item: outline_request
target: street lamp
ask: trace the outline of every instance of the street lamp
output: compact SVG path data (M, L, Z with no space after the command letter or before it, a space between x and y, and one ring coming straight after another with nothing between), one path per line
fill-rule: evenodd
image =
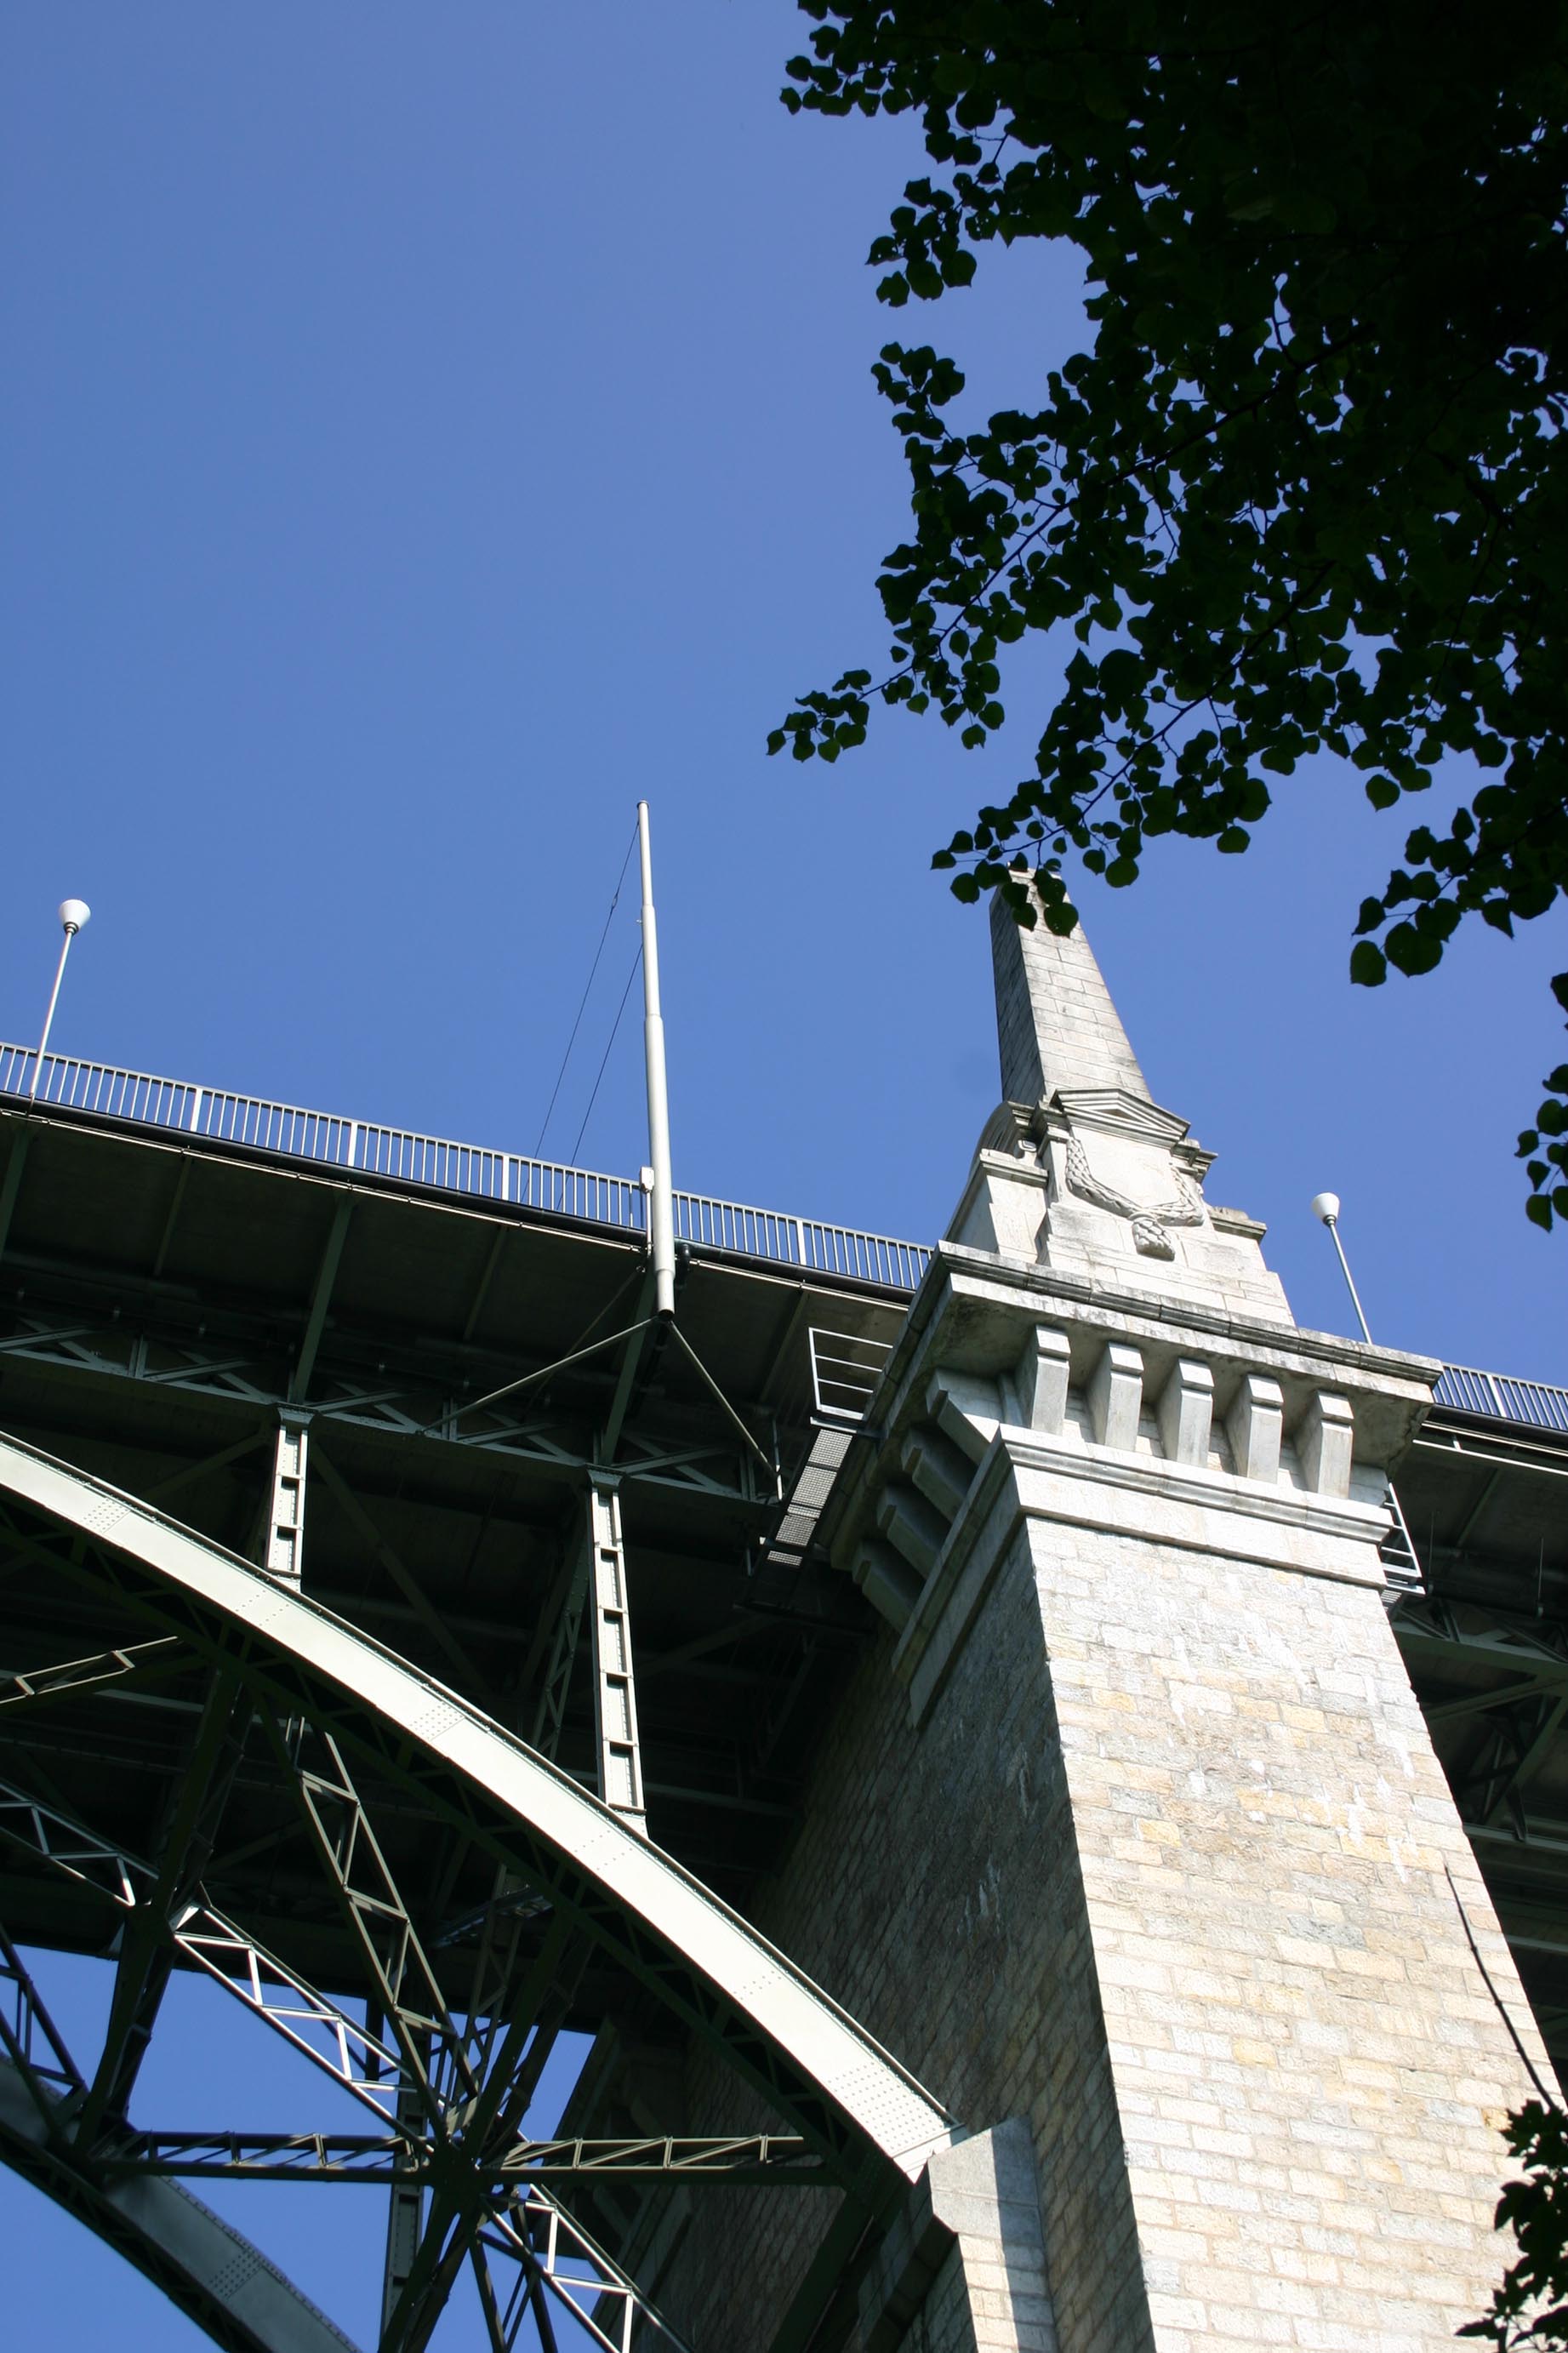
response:
M29 1103L35 1100L71 942L74 936L89 920L90 909L81 899L68 898L58 906L58 914L64 934L28 1092Z
M1363 1339L1372 1345L1372 1336L1338 1229L1341 1203L1340 1197L1331 1192L1322 1192L1313 1198L1310 1205L1311 1211L1327 1228L1335 1249Z
M1338 1229L1342 1203L1339 1196L1327 1190L1313 1197L1309 1208L1328 1229L1341 1266L1363 1338L1369 1345L1374 1345ZM1398 1495L1390 1480L1389 1499L1404 1544L1418 1577L1421 1574L1419 1562Z

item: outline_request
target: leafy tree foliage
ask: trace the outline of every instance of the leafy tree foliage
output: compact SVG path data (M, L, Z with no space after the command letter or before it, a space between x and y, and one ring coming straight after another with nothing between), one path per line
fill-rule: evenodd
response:
M769 745L829 760L865 739L872 701L935 712L975 747L1004 724L1003 649L1054 633L1071 655L1026 777L936 857L961 899L1000 888L1019 921L1072 928L1060 863L1072 851L1114 887L1133 881L1151 839L1178 832L1238 853L1269 805L1268 781L1324 747L1356 765L1377 808L1427 790L1445 754L1466 753L1484 774L1463 807L1409 833L1403 863L1361 907L1350 972L1363 985L1431 970L1466 915L1510 932L1568 892L1568 5L1541 0L1436 10L1411 0L800 0L817 25L784 100L826 114L921 111L933 174L912 182L870 255L893 309L966 285L993 240L1071 238L1087 259L1091 344L1047 375L1035 401L965 431L948 418L963 375L931 345L889 343L875 371L909 461L914 532L888 556L879 585L894 643L885 676L859 668L800 700ZM1568 1063L1521 1141L1536 1223L1568 1222Z
M1482 2338L1504 2348L1568 2348L1568 2113L1535 2100L1509 2120L1506 2135L1511 2154L1527 2168L1523 2177L1506 2185L1497 2210L1497 2225L1513 2230L1520 2254L1494 2295L1491 2312L1458 2333Z

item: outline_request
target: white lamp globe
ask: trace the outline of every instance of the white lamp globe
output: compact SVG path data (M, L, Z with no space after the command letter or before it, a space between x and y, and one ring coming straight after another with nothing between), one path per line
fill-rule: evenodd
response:
M81 929L89 920L90 909L83 900L68 898L61 902L58 912L59 921L66 933L70 934Z
M1341 1208L1341 1199L1336 1194L1325 1191L1314 1197L1310 1205L1311 1213L1326 1225L1332 1226L1338 1219Z

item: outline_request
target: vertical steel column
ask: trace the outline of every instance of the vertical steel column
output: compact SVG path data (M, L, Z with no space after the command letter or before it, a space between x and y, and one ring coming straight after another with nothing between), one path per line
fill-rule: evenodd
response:
M424 2191L418 2183L395 2180L391 2189L384 2272L381 2333L384 2334L405 2290L420 2245L424 2221ZM395 2112L399 2126L412 2132L422 2129L426 2121L419 2090L405 2070L399 2084ZM426 2038L424 2052L428 2064L428 2043Z
M262 1566L270 1574L298 1588L301 1581L308 1448L309 1416L286 1410L280 1413L268 1507L262 1545Z
M618 1482L596 1477L591 1481L588 1497L595 1719L599 1793L605 1803L639 1833L647 1834L625 1556L618 1500Z

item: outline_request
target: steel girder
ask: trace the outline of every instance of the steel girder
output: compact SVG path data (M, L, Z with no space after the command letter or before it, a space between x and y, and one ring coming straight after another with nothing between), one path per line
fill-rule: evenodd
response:
M278 1366L247 1346L196 1339L158 1340L88 1314L27 1308L16 1315L13 1331L0 1337L0 1356L205 1396L276 1415L298 1406L295 1378L279 1379ZM574 1481L601 1465L571 1425L555 1414L467 1404L461 1397L403 1379L369 1378L335 1369L308 1399L310 1417L401 1439L419 1439L496 1454ZM644 1480L694 1494L768 1506L776 1500L776 1475L763 1472L753 1451L724 1442L680 1446L621 1430L614 1469L622 1481Z
M1441 1749L1451 1750L1453 1733L1475 1727L1466 1753L1452 1757L1447 1767L1471 1839L1484 1837L1507 1810L1516 1838L1528 1835L1522 1803L1527 1788L1565 1738L1562 1726L1568 1713L1568 1655L1555 1629L1508 1620L1475 1604L1411 1597L1399 1599L1391 1615L1396 1639L1420 1690L1424 1712Z
M840 2189L866 2220L889 2216L954 2124L912 2078L738 1915L574 1781L459 1696L300 1593L116 1490L16 1441L0 1440L0 1525L15 1550L138 1620L149 1639L0 1686L0 1718L196 1659L213 1678L215 1722L237 1703L295 1785L302 1817L370 1964L378 2017L361 2025L211 1907L198 1881L207 1831L185 1823L172 1852L143 1863L21 1788L0 1804L0 1830L122 1911L121 2039L149 2031L166 1970L156 1946L211 1976L377 2114L376 2136L142 2133L123 2114L135 2066L108 2053L94 2082L29 2090L13 2056L0 2108L0 2153L99 2229L226 2343L268 2353L314 2353L309 2306L297 2297L269 2333L205 2303L200 2266L184 2281L161 2249L193 2208L169 2173L428 2184L429 2221L381 2341L418 2353L464 2261L473 2263L493 2348L507 2348L549 2285L605 2346L622 2353L639 2317L661 2326L638 2290L562 2207L557 2189L588 2179L816 2183ZM521 2116L588 1952L616 1963L768 2100L785 2129L758 2140L550 2145L520 2138ZM519 1974L491 1958L497 2010L456 2024L374 1835L361 1783L444 1824L494 1865L498 1934L527 1911L545 1920L544 1947ZM169 2223L163 2238L127 2241L130 2209ZM516 2286L502 2296L490 2273L500 2256L516 2265ZM72 2143L72 2117L91 2113L93 2145ZM277 2275L258 2255L247 2276Z
M687 2179L719 2182L722 2187L789 2185L823 2187L832 2177L798 2135L522 2140L487 2161L482 2169L497 2187L536 2183L548 2189L618 2179L644 2187ZM137 2132L121 2158L104 2158L104 2174L195 2179L327 2179L384 2186L395 2179L428 2184L436 2172L427 2152L415 2159L398 2136L322 2132L195 2132L154 2128Z

